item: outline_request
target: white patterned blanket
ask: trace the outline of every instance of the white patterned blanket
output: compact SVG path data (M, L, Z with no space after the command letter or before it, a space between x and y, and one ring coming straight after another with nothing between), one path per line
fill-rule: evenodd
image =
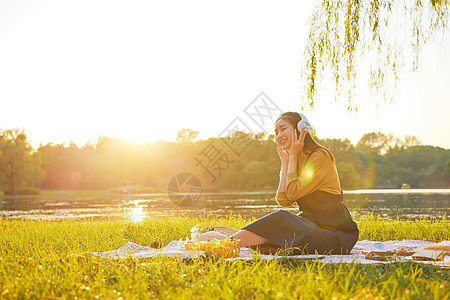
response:
M370 264L384 264L394 262L415 260L410 256L393 256L387 261L380 261L365 258L368 252L384 253L388 253L402 248L406 250L417 251L427 246L450 246L450 241L442 241L439 243L417 240L388 241L380 242L364 240L357 242L349 255L293 255L289 256L254 254L246 247L240 248L240 256L236 258L227 258L223 260L250 260L258 258L267 260L278 259L310 259L325 263L347 263ZM91 254L107 258L122 258L126 257L143 258L147 258L160 256L167 257L176 257L188 259L194 259L205 253L202 251L186 251L183 245L179 245L179 241L172 241L166 246L160 249L151 248L128 242L123 246L115 250L103 252L94 252ZM422 263L434 264L446 268L450 268L450 256L444 256L444 260L438 261L416 261Z

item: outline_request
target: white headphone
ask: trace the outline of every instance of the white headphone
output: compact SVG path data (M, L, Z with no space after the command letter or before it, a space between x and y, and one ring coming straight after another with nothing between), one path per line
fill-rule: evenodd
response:
M300 134L302 132L302 128L304 132L309 132L311 128L311 126L309 122L306 118L302 113L297 112L300 116L301 117L301 121L298 122L297 127L297 128Z

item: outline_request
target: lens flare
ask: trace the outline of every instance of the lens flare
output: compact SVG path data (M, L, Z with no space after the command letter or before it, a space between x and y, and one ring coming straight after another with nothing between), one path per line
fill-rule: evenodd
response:
M313 165L311 164L307 164L302 171L300 177L302 182L302 186L304 184L309 184L312 180L314 176L315 172L315 169Z

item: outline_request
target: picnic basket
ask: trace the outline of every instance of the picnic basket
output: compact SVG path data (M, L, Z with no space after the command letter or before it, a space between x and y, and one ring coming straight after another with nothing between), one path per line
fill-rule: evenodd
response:
M209 254L219 257L224 258L230 258L239 257L240 251L240 247L241 239L228 239L218 240L214 239L211 241L193 242L189 242L184 244L186 251L204 251Z

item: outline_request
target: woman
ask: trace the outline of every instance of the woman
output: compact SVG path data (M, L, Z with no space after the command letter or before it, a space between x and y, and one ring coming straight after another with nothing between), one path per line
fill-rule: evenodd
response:
M297 131L297 125L301 119L300 113L292 112L284 112L275 123L275 140L277 144L277 149L281 162L280 180L276 196L277 203L286 208L297 202L301 213L296 215L285 210L280 210L270 214L246 226L228 238L241 238L241 247L259 248L262 253L273 253L278 250L288 247L294 249L293 254L311 253L328 254L348 254L358 240L359 232L357 226L343 202L343 197L334 157L329 150L317 143L310 134L302 129L302 133Z

